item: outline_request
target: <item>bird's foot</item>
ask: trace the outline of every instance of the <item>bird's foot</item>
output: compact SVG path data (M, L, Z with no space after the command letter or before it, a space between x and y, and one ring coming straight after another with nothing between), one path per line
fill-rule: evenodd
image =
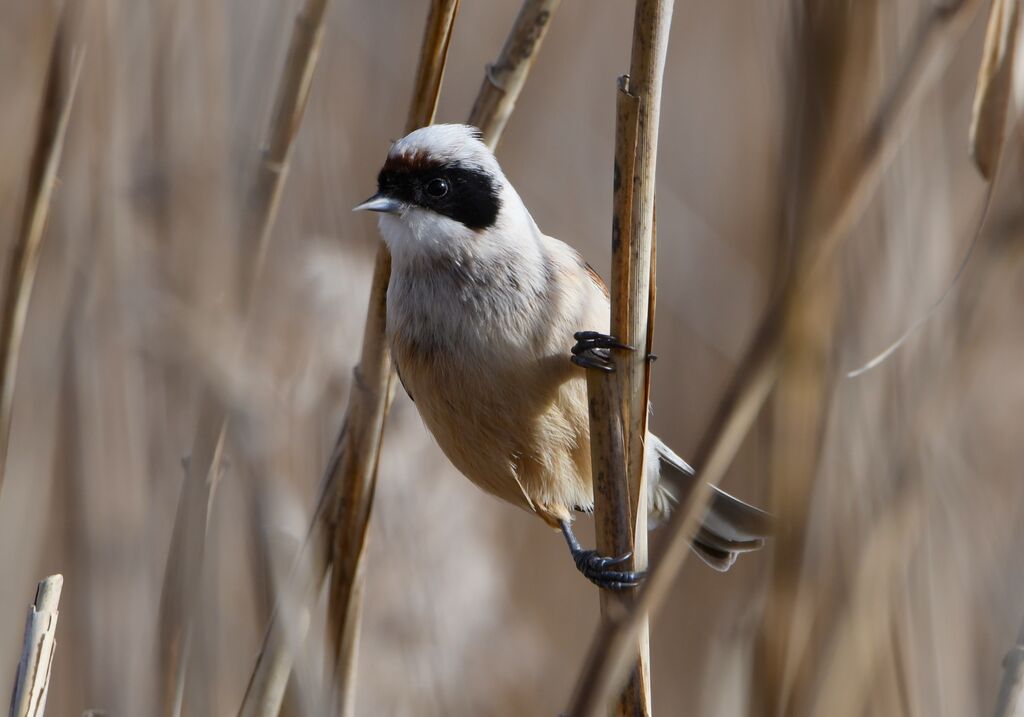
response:
M573 552L573 558L577 568L582 575L600 588L612 590L624 590L637 587L644 577L646 573L614 569L631 558L631 553L615 558L601 556L596 550L581 550Z
M600 588L612 590L623 590L637 587L645 576L643 572L621 570L615 569L630 559L631 552L617 558L604 557L594 550L586 550L581 547L568 520L562 520L560 526L567 543L576 566L582 575Z
M609 373L615 371L615 366L611 359L611 349L634 350L632 346L624 344L612 336L593 331L581 331L574 334L577 343L571 349L573 363L587 369L594 369Z

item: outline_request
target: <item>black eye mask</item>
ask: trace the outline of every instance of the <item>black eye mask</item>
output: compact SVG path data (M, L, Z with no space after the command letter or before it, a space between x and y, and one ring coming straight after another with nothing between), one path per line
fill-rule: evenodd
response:
M389 161L378 177L378 189L380 193L430 210L459 222L472 230L482 230L494 226L501 206L498 184L494 177L485 171L456 164L428 166L402 166L398 163Z

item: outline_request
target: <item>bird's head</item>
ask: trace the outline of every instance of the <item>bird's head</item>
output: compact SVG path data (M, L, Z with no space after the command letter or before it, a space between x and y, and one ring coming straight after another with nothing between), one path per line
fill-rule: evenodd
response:
M480 131L467 125L437 124L416 130L394 143L378 176L376 193L353 209L382 212L381 228L390 245L395 243L393 237L400 233L417 243L438 243L444 238L480 236L484 232L497 232L510 222L506 216L509 203L521 206L518 197L509 185L493 154L482 141Z

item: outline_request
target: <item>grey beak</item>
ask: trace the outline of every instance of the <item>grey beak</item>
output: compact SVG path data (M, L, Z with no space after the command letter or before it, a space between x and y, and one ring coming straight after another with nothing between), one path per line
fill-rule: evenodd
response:
M388 213L397 213L404 207L403 203L395 199L379 193L378 193L353 208L353 211L370 211Z

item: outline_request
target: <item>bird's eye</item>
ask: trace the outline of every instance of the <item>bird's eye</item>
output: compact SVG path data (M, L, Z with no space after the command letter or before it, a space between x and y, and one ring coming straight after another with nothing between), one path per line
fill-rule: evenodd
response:
M430 180L427 184L425 188L426 193L431 197L436 198L444 197L449 192L449 184L445 179L437 177Z

